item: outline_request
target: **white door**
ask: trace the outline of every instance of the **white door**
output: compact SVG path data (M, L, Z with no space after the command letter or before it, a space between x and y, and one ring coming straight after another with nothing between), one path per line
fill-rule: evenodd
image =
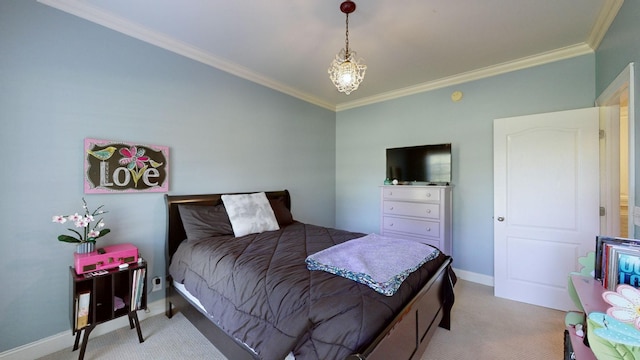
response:
M595 239L599 231L599 121L597 108L583 109L494 120L494 291L496 296L561 310L574 308L567 292L567 275L579 269L578 258L595 249Z

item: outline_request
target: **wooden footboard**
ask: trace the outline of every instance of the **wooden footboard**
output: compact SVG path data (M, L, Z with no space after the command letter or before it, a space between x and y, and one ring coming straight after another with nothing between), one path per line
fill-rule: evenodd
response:
M450 313L453 302L453 286L451 274L451 258L448 258L439 269L437 273L405 308L365 350L360 353L350 355L346 360L358 360L419 359L426 349L429 342L438 326L450 329ZM227 335L204 314L201 310L186 299L173 287L169 276L166 288L166 314L170 319L175 311L179 311L220 351L229 359L248 360L257 359L252 352L243 345Z
M450 313L453 302L453 282L451 266L452 260L450 256L442 265L437 273L413 299L405 307L387 327L363 352L349 356L346 360L358 360L419 359L424 352L430 340L438 326L450 329Z

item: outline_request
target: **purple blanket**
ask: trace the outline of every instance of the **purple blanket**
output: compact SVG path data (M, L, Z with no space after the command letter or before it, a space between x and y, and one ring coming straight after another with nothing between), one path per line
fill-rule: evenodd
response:
M414 240L382 236L377 234L370 234L363 237L351 240L338 244L307 257L305 261L309 270L321 270L365 284L381 294L392 296L411 272L417 270L420 266L436 257L439 251L433 247Z

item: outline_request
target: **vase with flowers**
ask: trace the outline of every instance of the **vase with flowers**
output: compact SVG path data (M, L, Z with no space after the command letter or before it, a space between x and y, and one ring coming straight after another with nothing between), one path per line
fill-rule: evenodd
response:
M77 253L86 253L94 251L96 240L101 237L109 233L110 229L104 228L105 224L102 217L96 220L96 218L108 212L102 210L103 204L93 211L90 211L84 198L82 198L83 204L83 214L76 213L72 215L55 215L52 219L53 222L63 224L69 221L74 223L76 229L70 228L67 229L76 235L72 236L63 234L58 236L58 240L62 242L72 243L77 244Z

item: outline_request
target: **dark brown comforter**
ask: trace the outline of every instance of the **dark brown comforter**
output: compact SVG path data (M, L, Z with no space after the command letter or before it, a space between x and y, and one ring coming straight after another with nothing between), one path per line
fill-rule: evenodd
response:
M256 352L256 357L263 359L282 359L293 350L296 359L343 359L350 354L358 352L372 340L438 269L446 257L442 254L411 274L393 296L389 297L378 293L365 285L322 271L308 271L304 260L307 256L336 244L365 235L295 222L279 230L239 237L225 236L183 242L172 259L170 273L174 280L184 283L185 287L198 298L210 315L224 331L243 342Z

